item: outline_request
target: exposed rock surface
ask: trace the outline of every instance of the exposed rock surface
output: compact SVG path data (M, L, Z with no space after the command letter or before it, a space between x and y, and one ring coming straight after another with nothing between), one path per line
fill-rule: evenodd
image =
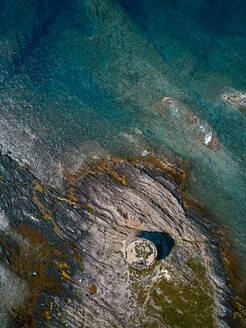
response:
M178 198L178 185L162 171L155 171L149 168L124 162L85 169L78 179L71 177L63 193L46 186L41 186L26 169L21 168L7 156L0 156L0 189L1 267L12 272L18 279L14 280L8 297L16 298L16 291L20 290L25 300L13 305L8 299L1 303L1 312L8 310L9 318L2 323L3 327L69 327L74 328L149 327L230 327L226 322L226 315L232 315L232 308L226 300L230 293L225 281L225 271L220 259L218 244L219 238L210 231L215 227L190 208L185 208L182 201ZM166 237L166 242L169 249L162 252L159 237L159 257L151 267L144 269L131 268L124 259L125 247L135 236L143 234L146 238L148 233Z
M223 95L223 99L230 103L231 104L243 110L246 110L246 93L244 92L236 92L232 94L227 94Z

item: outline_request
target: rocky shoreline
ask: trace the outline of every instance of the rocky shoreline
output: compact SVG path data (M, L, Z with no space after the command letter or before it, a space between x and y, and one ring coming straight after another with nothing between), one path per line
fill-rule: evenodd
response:
M9 293L1 305L2 327L81 327L85 328L138 327L205 327L245 327L243 320L243 303L241 299L231 301L235 294L229 285L220 245L223 239L217 227L188 205L180 197L180 185L177 181L181 180L185 172L174 165L162 161L162 169L155 169L145 163L134 163L118 160L114 161L104 160L83 166L77 175L71 175L67 172L63 190L56 190L48 186L41 185L27 169L21 167L7 156L0 156L0 188L1 192L0 213L2 293ZM158 253L156 262L148 268L134 268L127 263L125 256L125 247L131 240L140 235L156 243Z

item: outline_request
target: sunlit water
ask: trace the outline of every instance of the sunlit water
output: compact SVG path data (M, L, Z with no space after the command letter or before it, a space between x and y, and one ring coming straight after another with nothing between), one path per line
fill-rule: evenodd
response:
M159 0L83 0L53 0L33 1L10 0L0 2L0 141L2 151L21 161L30 165L34 173L45 182L58 183L62 166L75 171L84 159L115 154L122 156L146 154L146 149L153 149L156 154L170 157L177 155L190 162L190 189L195 197L201 202L212 217L225 225L235 237L235 248L245 260L246 240L246 113L223 101L222 94L236 90L246 91L246 5L245 1ZM214 146L211 140L217 140Z

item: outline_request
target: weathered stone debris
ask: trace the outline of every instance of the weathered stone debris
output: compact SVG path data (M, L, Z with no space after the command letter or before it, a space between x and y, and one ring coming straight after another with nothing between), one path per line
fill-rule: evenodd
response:
M178 196L179 185L175 182L163 171L121 161L113 163L106 161L82 168L77 176L68 176L62 192L40 184L25 168L21 168L7 156L0 156L0 225L1 267L13 274L17 278L11 281L12 286L9 297L1 307L1 312L8 315L4 323L6 327L69 327L74 328L149 327L230 327L229 318L243 328L242 313L236 311L227 300L233 294L226 282L225 269L222 263L219 248L220 237L212 232L216 227L191 208L185 206ZM148 239L155 244L158 253L156 261L150 267L142 268L132 266L127 263L125 256L126 246L136 237ZM11 294L16 299L15 290L20 290L22 295L18 301L11 300Z

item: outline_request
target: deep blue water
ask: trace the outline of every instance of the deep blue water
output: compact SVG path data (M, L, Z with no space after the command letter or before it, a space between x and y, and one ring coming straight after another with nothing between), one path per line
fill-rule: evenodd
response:
M122 156L142 154L147 149L153 149L155 153L173 159L176 155L190 162L189 187L193 194L203 205L212 217L222 223L234 235L234 246L245 261L246 239L246 113L224 102L220 95L237 90L246 91L246 1L193 0L128 0L40 0L32 1L8 0L0 2L0 141L2 151L11 153L12 157L29 164L36 175L44 181L58 183L62 165L73 172L87 157L97 157L115 154ZM208 149L199 138L202 126L207 136L211 133L219 138L221 145L219 149ZM175 97L181 109L175 111L162 105L162 97ZM200 121L200 125L186 118L193 112Z

